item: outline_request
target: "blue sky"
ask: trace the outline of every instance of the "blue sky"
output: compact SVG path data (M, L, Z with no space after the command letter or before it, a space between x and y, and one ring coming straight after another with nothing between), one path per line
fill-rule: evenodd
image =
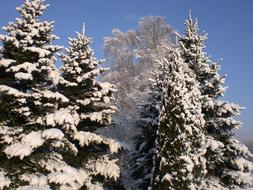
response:
M131 29L135 29L139 18L144 16L153 15L158 15L165 16L168 23L176 29L179 33L184 33L184 21L187 17L190 9L192 10L192 16L199 18L200 31L204 31L208 32L209 36L206 50L208 54L212 55L213 60L217 60L223 57L222 68L222 74L228 74L226 84L229 87L225 96L226 100L237 103L246 108L239 118L244 124L237 134L241 139L253 138L253 57L253 21L253 0L207 0L203 1L199 0L127 0L123 1L117 0L64 0L60 1L52 0L45 1L50 5L45 14L41 19L45 19L51 21L55 21L55 32L61 39L55 43L62 45L67 45L67 37L73 37L76 31L81 31L82 23L85 22L87 26L86 34L93 38L93 46L96 56L103 59L103 54L101 48L103 41L103 37L110 35L113 28L118 28L124 31ZM9 21L13 21L17 16L15 7L21 4L23 0L2 1L0 9L0 26L6 25Z

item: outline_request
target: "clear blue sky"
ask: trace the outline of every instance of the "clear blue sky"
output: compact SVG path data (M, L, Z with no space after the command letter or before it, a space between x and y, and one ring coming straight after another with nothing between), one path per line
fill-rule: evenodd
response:
M208 31L209 37L207 43L207 52L212 55L213 60L224 59L222 63L222 73L228 75L226 83L229 87L224 99L237 103L246 108L239 118L244 124L237 134L241 139L253 138L253 47L253 0L204 0L206 1L197 0L107 0L47 0L50 5L42 19L46 19L51 21L55 21L55 33L62 38L55 43L66 46L67 38L75 35L75 31L81 31L81 26L84 21L87 25L87 30L86 34L94 39L92 45L95 51L95 55L100 58L104 58L101 48L103 41L103 37L110 35L113 28L118 28L125 31L131 28L135 30L139 18L144 16L153 15L158 15L165 16L169 24L182 34L184 31L184 21L188 14L190 8L194 17L199 17L200 30ZM13 21L17 16L15 9L16 6L21 4L23 0L6 0L1 2L0 13L0 26L6 25L9 21Z

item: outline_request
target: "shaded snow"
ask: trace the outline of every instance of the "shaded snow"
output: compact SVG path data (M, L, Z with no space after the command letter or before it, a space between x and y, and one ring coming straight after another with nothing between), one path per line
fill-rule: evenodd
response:
M116 121L117 124L115 126L98 129L97 132L107 137L118 140L125 148L122 152L120 158L120 165L122 173L121 174L122 181L125 189L128 190L137 190L137 187L135 187L135 181L130 175L130 170L129 165L132 158L135 152L135 140L136 136L140 133L140 129L136 126L136 121L132 120L133 121L125 120L121 119L120 121Z

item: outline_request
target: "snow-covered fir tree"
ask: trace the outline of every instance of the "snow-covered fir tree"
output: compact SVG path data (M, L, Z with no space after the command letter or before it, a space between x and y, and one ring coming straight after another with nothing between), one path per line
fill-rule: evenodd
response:
M131 174L136 181L136 186L140 189L146 190L150 185L152 177L153 161L155 154L155 144L157 129L158 127L159 115L161 107L161 94L160 81L158 74L158 72L153 73L154 77L150 79L150 92L147 97L147 100L144 100L144 103L139 105L140 109L140 117L137 122L137 126L142 129L140 133L136 138L136 151L130 164L131 168Z
M205 151L204 121L201 109L201 94L199 90L199 83L195 80L196 76L191 70L181 57L179 49L175 48L170 54L168 51L168 56L164 57L161 61L167 71L166 75L163 80L163 93L162 100L163 106L160 114L156 144L157 154L155 162L156 166L154 186L153 188L158 190L177 189L197 189L201 184L206 172L204 155Z
M149 92L146 98L144 99L142 104L139 104L139 120L137 121L137 125L141 130L140 134L137 135L136 140L136 151L130 164L131 168L131 175L135 178L137 187L144 190L149 188L153 182L154 172L153 170L155 166L154 161L156 156L155 151L155 143L157 136L157 131L159 122L159 118L162 105L162 100L163 80L167 73L164 62L159 61L165 57L162 56L166 55L168 56L171 54L167 54L171 47L171 43L164 41L160 44L161 50L160 54L153 58L155 63L153 65L152 77L149 80Z
M107 82L101 82L97 80L98 76L107 69L99 67L102 62L101 60L97 60L93 55L93 51L90 47L91 39L82 34L77 33L77 38L69 38L69 43L70 47L66 48L67 54L62 56L63 65L61 69L61 74L64 80L59 83L60 89L65 96L69 98L71 102L74 105L78 106L78 113L80 114L82 121L85 125L88 130L94 130L102 126L107 125L111 123L111 114L116 112L116 107L110 104L113 94L116 90L113 85Z
M207 34L203 33L199 34L198 24L197 19L194 20L190 17L185 23L186 31L184 36L179 35L179 43L178 45L181 50L182 57L195 74L197 79L200 84L199 89L203 97L201 105L202 105L202 114L204 115L205 125L205 132L207 139L207 151L205 155L207 162L207 177L205 181L205 189L240 189L248 186L253 180L251 173L253 167L252 163L247 160L249 156L252 156L247 147L235 139L234 135L236 130L241 127L241 123L234 118L240 114L241 107L237 105L223 100L221 97L223 97L226 87L223 86L225 81L224 76L219 75L220 65L211 61L204 51Z
M60 47L52 45L52 41L58 38L51 33L53 29L53 22L39 22L38 17L42 15L47 6L43 0L36 0L30 1L26 0L22 6L16 9L22 16L2 29L6 31L6 35L0 35L0 38L3 44L2 55L0 62L0 90L1 94L0 107L0 150L1 164L0 162L1 183L0 188L15 189L22 185L28 185L31 177L30 185L38 185L46 182L45 174L47 169L52 165L53 159L60 161L59 155L53 151L54 147L61 145L70 145L61 130L49 127L46 123L50 121L46 116L54 112L57 102L65 102L69 101L65 97L54 91L53 86L54 81L57 81L57 74L55 66L55 62L54 53L60 50ZM58 182L51 178L50 182L57 184ZM55 165L58 170L60 165ZM57 171L51 170L52 174ZM18 189L25 189L21 187Z
M38 17L42 15L47 6L43 0L25 0L23 6L16 8L22 17L16 19L16 21L3 28L7 33L0 36L3 45L0 63L0 110L0 189L36 190L40 189L47 190L52 189L67 190L77 190L81 188L92 189L102 189L102 185L98 182L94 181L93 176L104 176L110 179L116 179L119 174L119 167L115 164L116 160L109 160L107 156L102 156L97 159L89 160L82 164L76 163L77 155L83 154L87 156L87 152L80 151L80 146L89 145L90 142L98 141L105 141L103 138L87 132L78 131L77 127L81 118L68 98L56 91L57 84L61 79L55 67L55 53L62 48L51 44L57 37L52 34L53 28L53 22L39 22ZM116 152L119 148L119 144L109 139L105 142L107 142L112 152ZM92 118L97 118L98 115L91 115ZM105 97L104 100L108 101L109 97ZM109 90L105 86L104 91ZM86 158L83 155L81 159Z
M111 123L111 116L116 110L116 108L110 104L113 94L116 90L112 84L98 81L97 78L102 72L106 70L98 66L103 62L96 59L93 55L93 51L90 47L91 39L82 34L78 33L76 38L69 38L69 46L66 50L67 54L61 54L63 65L61 69L61 74L63 78L59 83L59 91L69 99L69 108L76 111L75 112L78 116L79 120L75 127L71 129L71 136L76 140L79 145L77 145L79 152L75 158L70 157L71 161L75 165L81 166L86 164L87 169L91 169L92 182L96 182L96 185L102 189L104 187L111 189L114 181L116 181L119 177L119 168L116 163L118 159L111 159L112 155L108 152L117 153L121 145L112 139L98 135L95 130L102 127L109 126Z

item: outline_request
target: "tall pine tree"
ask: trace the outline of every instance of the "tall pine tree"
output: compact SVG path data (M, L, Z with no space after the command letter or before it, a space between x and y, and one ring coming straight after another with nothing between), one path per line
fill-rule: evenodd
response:
M161 60L167 72L163 80L163 95L162 100L163 106L161 111L156 143L157 147L156 170L156 175L154 183L154 189L162 190L173 189L196 189L200 186L205 174L206 169L204 156L205 150L204 126L205 122L201 110L201 102L200 100L202 97L199 90L199 83L195 80L196 76L195 75L181 57L180 51L176 48L163 59Z
M83 34L77 33L77 38L69 38L69 46L66 50L67 54L61 54L63 65L61 69L61 74L63 78L58 85L60 92L66 96L69 100L69 108L74 109L78 116L79 121L73 130L72 133L73 138L78 141L79 147L78 145L79 152L74 160L70 158L74 165L85 165L92 170L93 182L97 180L97 188L107 187L108 188L113 188L113 183L119 176L119 168L116 164L117 159L111 159L111 156L106 147L109 147L111 153L116 153L121 146L115 141L96 134L96 129L111 125L111 114L115 112L116 108L110 104L114 90L115 91L114 87L110 83L97 81L97 78L105 69L98 66L103 62L93 57L93 51L89 46L92 40Z
M204 51L207 34L203 33L199 35L198 30L198 21L190 18L185 21L186 31L184 36L179 35L179 43L178 45L181 50L182 57L195 74L200 85L199 89L203 97L202 102L202 111L205 121L205 133L207 137L207 151L205 156L207 160L207 173L206 188L209 189L215 188L226 189L237 189L245 187L252 183L252 175L251 177L252 163L247 160L247 159L251 154L244 145L234 138L235 131L241 127L241 123L234 118L240 114L241 109L238 105L222 100L226 88L224 87L225 77L219 74L220 65L211 61Z

